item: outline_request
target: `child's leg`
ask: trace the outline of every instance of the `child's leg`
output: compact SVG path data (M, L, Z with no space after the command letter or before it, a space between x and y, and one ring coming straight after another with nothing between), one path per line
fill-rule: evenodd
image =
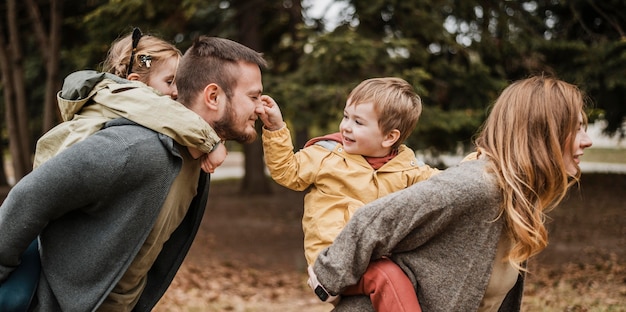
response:
M342 295L368 295L372 302L374 309L379 312L391 311L396 312L421 312L417 297L412 284L403 271L391 260L384 258L370 263L365 273L356 285L352 285L345 289Z

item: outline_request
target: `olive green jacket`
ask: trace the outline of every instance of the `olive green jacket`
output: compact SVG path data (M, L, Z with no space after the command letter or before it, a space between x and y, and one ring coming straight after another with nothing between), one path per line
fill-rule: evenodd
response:
M201 117L178 102L174 101L168 96L159 95L157 91L140 82L126 80L111 74L86 70L72 73L65 79L63 89L56 95L63 122L42 136L37 143L34 164L35 168L47 160L73 144L80 141L102 128L105 123L112 119L123 117L154 131L167 135L183 146L196 148L202 152L209 153L220 139L212 128Z

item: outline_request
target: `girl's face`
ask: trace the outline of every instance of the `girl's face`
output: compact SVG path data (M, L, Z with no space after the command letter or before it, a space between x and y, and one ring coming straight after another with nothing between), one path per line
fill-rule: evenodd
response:
M585 128L583 124L583 120L582 115L579 115L579 123L578 128L575 134L571 134L566 141L565 148L563 154L563 159L567 173L571 176L575 176L579 170L579 165L580 161L579 157L583 155L583 150L591 146L592 145L592 141L586 132Z
M150 73L149 78L146 84L160 92L164 95L169 95L172 99L176 99L178 95L176 85L174 80L176 73L178 62L178 57L171 57L166 60L158 64L153 67Z
M373 103L359 103L358 105L350 104L349 100L344 110L344 115L339 127L342 136L343 146L346 152L351 154L355 154L372 157L381 157L385 156L390 152L390 148L383 146L383 142L385 138L378 124L378 114L375 112Z

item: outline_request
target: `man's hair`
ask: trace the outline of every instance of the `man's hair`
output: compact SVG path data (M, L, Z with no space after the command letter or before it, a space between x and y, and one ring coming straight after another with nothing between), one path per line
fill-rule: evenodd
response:
M185 53L182 58L178 69L177 76L178 101L188 106L193 100L208 84L215 83L222 88L228 98L232 97L234 89L236 85L238 74L236 65L240 62L246 62L255 64L264 69L268 65L260 53L255 51L250 48L231 40L214 37L201 36L196 39L192 45Z
M400 130L400 137L392 148L396 148L405 141L414 129L418 121L422 111L422 104L421 99L416 93L411 85L403 79L395 77L387 77L383 78L374 78L363 81L356 87L351 92L348 97L349 105L358 105L364 103L373 103L375 112L378 114L378 124L383 134L387 134L395 129Z

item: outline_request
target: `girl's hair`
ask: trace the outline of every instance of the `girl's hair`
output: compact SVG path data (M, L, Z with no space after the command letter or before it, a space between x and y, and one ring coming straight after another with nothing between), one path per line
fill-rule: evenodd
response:
M394 77L388 77L384 78L374 78L363 81L356 87L351 92L348 97L349 105L357 105L363 103L373 103L375 111L378 115L379 119L378 123L382 133L386 134L395 129L400 130L400 137L392 148L396 148L405 141L414 129L422 112L422 104L421 99L416 93L411 85L403 79Z
M233 96L233 92L239 77L239 71L237 65L240 61L258 65L261 69L266 67L267 63L264 59L261 53L255 51L248 47L234 41L227 39L215 37L200 36L194 40L193 44L185 53L181 60L177 75L178 101L186 105L193 103L193 98L197 96L208 84L215 83L221 87L229 99Z
M562 156L565 149L572 149L571 144L575 137L581 114L585 127L587 122L584 112L585 99L579 89L575 86L553 78L541 77L532 77L514 83L507 87L496 101L476 141L479 153L485 154L490 161L489 170L497 176L497 181L503 193L503 204L499 215L504 217L513 245L508 255L508 260L514 267L523 270L522 265L524 261L541 251L547 246L547 231L544 224L546 212L558 205L566 194L569 187L578 181L580 169L572 179L568 176Z
M137 73L140 77L140 81L146 83L149 79L152 69L156 66L172 57L180 58L182 54L174 45L152 35L142 35L140 31L134 54L133 51L132 33L120 38L113 42L102 65L104 71L114 74L126 79L129 73ZM132 64L132 68L128 69L131 59L131 54L133 59Z

